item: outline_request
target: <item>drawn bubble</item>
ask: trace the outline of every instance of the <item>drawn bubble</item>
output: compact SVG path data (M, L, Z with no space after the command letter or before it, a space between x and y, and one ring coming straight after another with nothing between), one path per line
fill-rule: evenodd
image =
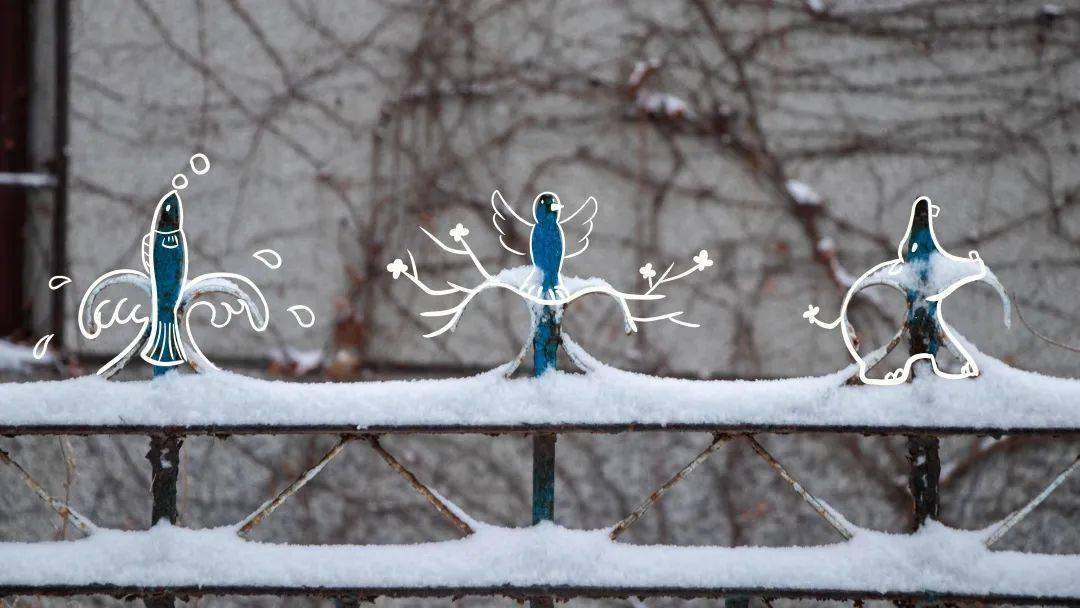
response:
M195 153L189 160L189 164L193 172L197 175L204 175L210 170L210 163L208 157L202 153ZM196 166L196 159L202 162L202 169Z
M181 173L174 176L172 180L172 184L173 188L177 190L181 190L185 189L188 185L188 180L186 176Z
M35 345L33 351L33 357L38 360L42 359L45 355L47 351L49 343L54 336L54 334L48 334L40 339Z
M309 328L313 326L315 322L315 316L312 310L308 307L304 305L295 305L286 309L292 313L301 327L305 328Z
M251 256L262 262L271 269L277 269L281 267L282 263L282 259L279 253L271 249L264 249L256 252Z
M68 284L72 282L72 279L69 277L61 275L57 275L50 278L48 284L50 290L55 290L59 289Z

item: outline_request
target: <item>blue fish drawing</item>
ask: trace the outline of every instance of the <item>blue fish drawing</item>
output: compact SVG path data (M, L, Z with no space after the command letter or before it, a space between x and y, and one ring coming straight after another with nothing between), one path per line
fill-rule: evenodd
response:
M204 274L188 280L187 240L183 229L184 211L179 193L173 189L158 201L148 233L143 236L141 249L143 270L119 269L104 274L92 283L80 302L78 317L79 329L83 336L92 341L107 327L129 323L141 323L141 330L123 350L98 370L98 374L107 377L122 369L138 351L143 360L161 370L187 363L198 372L215 368L196 345L188 319L196 305L210 309L210 324L217 329L226 326L233 316L245 313L253 329L263 331L268 326L269 308L261 290L248 278L235 273L221 272ZM123 308L128 298L121 298L107 314L108 299L97 300L107 287L120 284L136 286L149 296L149 316L140 316L138 303L128 311ZM212 294L226 296L219 306L199 299ZM218 310L223 310L223 321L218 319Z
M171 192L159 202L155 211L152 230L144 236L142 244L143 264L150 276L151 300L150 335L140 356L149 363L160 366L175 366L185 362L184 348L177 322L177 311L181 302L181 290L187 278L187 245L183 227L183 213L182 204L177 193Z

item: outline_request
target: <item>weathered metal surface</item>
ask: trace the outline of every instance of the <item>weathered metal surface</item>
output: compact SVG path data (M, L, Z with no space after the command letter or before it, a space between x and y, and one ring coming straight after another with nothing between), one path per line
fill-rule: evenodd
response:
M717 588L697 587L649 587L501 586L425 587L356 587L214 586L142 587L102 585L62 586L22 586L0 587L0 597L26 595L45 596L104 595L130 599L167 593L188 597L213 596L296 596L335 598L354 596L370 602L379 597L402 598L455 598L469 596L500 596L521 600L545 596L560 600L614 598L668 597L684 599L705 598L750 597L847 601L876 600L916 604L954 602L974 602L986 604L1080 606L1080 597L1052 597L996 594L946 593L922 591L904 592L885 592L869 589L807 589L778 587L760 588L734 587Z
M615 525L609 535L610 540L615 540L638 520L673 487L684 479L731 437L717 434L709 446L652 493L643 501L626 517Z
M754 451L768 463L786 482L790 484L797 494L806 502L835 530L846 540L850 540L853 536L840 519L823 503L808 491L796 480L790 474L777 459L773 456L751 435L743 436L750 444Z
M907 458L910 466L909 479L909 488L913 501L913 528L917 530L929 519L937 519L940 505L939 494L940 462L938 437L931 435L914 435L908 437L908 453Z
M355 439L354 437L343 437L314 465L303 472L295 480L272 499L267 501L237 524L237 534L246 535L282 504L318 475L329 462L338 456L347 444Z
M924 263L918 275L919 287L907 291L907 313L905 324L910 355L929 354L936 358L941 342L942 328L938 325L938 301L928 301L928 288L931 257L939 254L931 231L932 213L930 202L922 198L922 204L917 204L911 219L907 251L908 261ZM939 440L937 436L926 434L908 436L909 488L913 501L913 528L917 530L929 519L937 519L940 505L939 492L940 467ZM914 375L926 369L917 366L911 370Z
M371 435L364 437L371 446L388 465L398 473L422 496L444 516L463 534L467 536L474 533L474 529L458 515L457 511L449 505L435 492L419 481L417 477L403 465L391 454L382 447L377 437Z
M166 432L149 435L149 449L146 456L151 465L152 506L151 513L151 525L157 524L159 521L166 520L175 525L179 520L177 504L177 487L179 475L180 457L184 436ZM153 369L155 377L167 374L171 368L154 365Z
M66 503L54 497L46 491L42 485L38 482L18 463L12 459L9 453L0 448L0 462L14 469L28 487L53 510L59 515L72 523L81 531L86 534L92 533L97 527L90 520L75 510Z
M555 513L555 455L557 435L552 433L538 433L533 435L533 472L532 495L532 522L536 524L542 521L554 521Z
M151 465L152 475L151 479L152 495L151 524L156 524L165 519L174 524L180 520L177 505L177 485L179 473L180 452L183 441L182 437L171 434L156 434L150 436L150 447L146 456Z
M1076 470L1080 467L1080 454L1076 459L1035 497L1023 507L1007 516L990 536L985 541L985 545L989 548L1001 539L1009 530L1026 517L1052 493Z

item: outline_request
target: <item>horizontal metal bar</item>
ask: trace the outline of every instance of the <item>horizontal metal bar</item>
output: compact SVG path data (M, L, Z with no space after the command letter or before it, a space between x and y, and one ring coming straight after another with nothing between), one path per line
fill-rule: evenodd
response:
M157 433L169 433L188 436L203 435L288 435L329 434L349 436L407 434L489 434L580 433L614 434L630 432L692 432L738 434L844 433L879 436L920 434L940 436L988 436L998 438L1011 435L1059 436L1068 437L1080 435L1080 427L993 427L875 426L865 425L779 424L614 423L557 423L553 424L494 424L396 425L392 426L378 425L362 428L346 424L204 424L184 426L160 426L141 424L105 424L99 425L77 424L0 425L0 436L51 435L145 435Z
M56 186L57 180L54 175L45 173L22 173L0 172L0 186L14 187L35 189L38 188L52 188Z
M964 592L885 592L870 590L731 587L727 588L679 587L597 587L553 586L399 587L359 588L341 587L325 588L270 586L214 586L142 587L102 585L68 586L0 586L0 596L51 596L102 595L129 598L169 594L181 596L264 596L355 597L370 600L380 597L403 598L436 598L474 596L501 596L522 600L538 596L548 596L563 600L578 598L612 598L669 597L686 599L743 596L774 598L830 600L843 601L864 600L907 601L919 603L978 602L991 604L1080 606L1080 597L1066 597L992 594L982 595Z

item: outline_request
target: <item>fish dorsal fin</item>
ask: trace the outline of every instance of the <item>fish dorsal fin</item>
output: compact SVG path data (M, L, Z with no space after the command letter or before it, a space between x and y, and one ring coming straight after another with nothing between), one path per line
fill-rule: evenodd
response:
M145 269L148 273L150 270L150 260L152 236L151 232L144 235L142 240L141 253L142 263Z

